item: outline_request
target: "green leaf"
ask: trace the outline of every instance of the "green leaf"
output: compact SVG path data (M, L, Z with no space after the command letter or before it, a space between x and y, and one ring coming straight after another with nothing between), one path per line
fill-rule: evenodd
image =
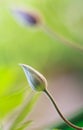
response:
M17 116L17 117L13 123L10 128L10 130L12 130L16 129L17 126L27 117L33 108L33 107L38 99L40 95L41 94L35 94L35 95L31 97L31 98L25 105Z
M23 130L28 127L32 124L32 121L29 121L25 122L22 124L17 128L15 129L18 130Z
M4 118L9 112L19 105L22 101L24 92L24 88L22 88L20 89L19 85L17 89L16 83L17 77L17 73L15 69L16 68L12 68L2 67L0 69L0 118Z

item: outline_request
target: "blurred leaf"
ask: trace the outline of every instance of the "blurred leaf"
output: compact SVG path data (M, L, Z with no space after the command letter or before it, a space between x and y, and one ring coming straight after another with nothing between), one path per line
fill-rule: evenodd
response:
M30 100L29 99L29 103L28 101L18 114L15 120L12 125L11 124L10 130L12 130L16 129L19 124L27 117L33 108L33 107L38 99L40 95L41 94L34 94L36 95L32 96Z
M15 129L18 130L23 130L31 125L32 121L28 121L26 122L25 122L22 124L17 128Z
M0 68L0 87L1 85L0 90L0 97L6 93L9 89L10 86L11 88L12 83L15 81L16 77L16 73L12 73L15 72L10 68L9 70L6 66L6 68L1 67L3 68Z
M20 92L15 92L15 93L3 96L0 98L0 118L6 116L9 112L20 104L22 100L23 96L23 91L18 91Z
M18 86L18 89L16 89L17 87L16 85L14 86L15 83L17 79L16 80L17 76L16 69L15 71L13 67L13 70L11 67L10 69L6 67L7 68L3 68L1 69L0 67L0 74L1 72L0 77L0 118L1 118L7 115L9 112L20 104L22 100L24 91L25 91L23 87L21 90Z

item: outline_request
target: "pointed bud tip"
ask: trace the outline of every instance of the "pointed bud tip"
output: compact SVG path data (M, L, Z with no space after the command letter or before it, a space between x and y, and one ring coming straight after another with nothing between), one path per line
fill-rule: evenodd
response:
M21 63L17 64L22 67L25 65Z
M43 75L36 70L30 66L25 64L19 64L23 69L27 79L31 88L37 91L42 91L46 90L47 85L47 81Z

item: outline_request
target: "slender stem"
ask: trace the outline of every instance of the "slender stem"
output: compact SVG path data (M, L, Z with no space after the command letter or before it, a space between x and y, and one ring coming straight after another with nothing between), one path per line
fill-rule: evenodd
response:
M82 46L77 43L69 41L62 36L60 35L55 31L54 31L50 28L44 24L41 24L40 26L44 31L46 33L55 40L57 40L63 43L64 44L69 46L81 52L83 52L83 46Z
M44 90L45 94L47 95L54 106L60 116L64 121L66 124L73 128L77 130L83 130L83 128L77 126L73 124L65 118L63 114L62 114L54 100L51 95L47 90Z

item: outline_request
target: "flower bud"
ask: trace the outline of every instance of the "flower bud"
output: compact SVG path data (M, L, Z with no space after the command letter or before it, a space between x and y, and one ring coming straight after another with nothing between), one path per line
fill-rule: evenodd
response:
M40 23L39 17L35 14L34 15L34 11L33 13L29 11L27 11L23 9L14 8L13 10L12 8L12 13L16 20L18 20L19 23L20 21L20 23L25 25L34 26Z
M37 71L31 67L27 65L23 64L20 64L24 71L27 79L31 88L34 90L38 91L42 91L46 90L47 82L47 81L44 76Z

